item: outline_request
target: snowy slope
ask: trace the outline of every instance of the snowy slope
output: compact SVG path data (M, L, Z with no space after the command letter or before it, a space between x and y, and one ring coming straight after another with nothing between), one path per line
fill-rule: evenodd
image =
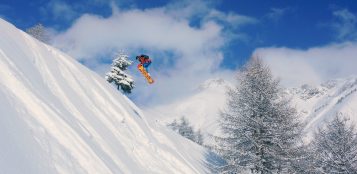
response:
M63 53L34 39L0 18L0 132L0 173L32 173L36 174L61 173L117 173L207 173L208 153L200 147L153 122L147 121L144 114L129 100L113 88L103 79Z
M337 113L341 113L345 116L349 117L354 123L357 123L357 78L351 77L350 78L342 79L331 80L324 83L318 86L314 86L304 85L298 88L293 88L286 90L287 94L292 97L292 102L295 104L298 111L302 117L302 119L306 124L305 131L310 134L315 131L317 127L321 126L323 124L327 121L330 121Z

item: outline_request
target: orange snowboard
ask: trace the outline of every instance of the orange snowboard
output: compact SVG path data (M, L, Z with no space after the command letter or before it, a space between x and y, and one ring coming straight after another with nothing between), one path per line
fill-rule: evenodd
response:
M148 73L143 66L144 65L139 65L138 68L139 70L147 80L149 84L155 83L154 82L154 81Z

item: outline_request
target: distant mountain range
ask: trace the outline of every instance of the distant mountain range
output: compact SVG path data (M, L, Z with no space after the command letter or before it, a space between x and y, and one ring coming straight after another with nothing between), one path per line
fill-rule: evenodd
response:
M313 86L305 84L299 87L283 89L283 93L287 97L291 99L291 105L296 108L300 116L301 120L305 125L305 131L307 139L315 131L317 127L322 125L327 121L333 118L337 113L341 113L350 118L353 122L357 123L357 78L353 77L342 79L330 80L318 86ZM184 117L188 119L191 125L193 125L195 129L199 129L207 135L210 134L217 134L219 130L218 120L220 119L220 111L225 108L227 96L226 92L229 87L233 87L234 85L222 79L211 79L200 85L197 89L195 94L182 100L178 101L174 103L154 108L147 112L164 124L172 122L172 120Z

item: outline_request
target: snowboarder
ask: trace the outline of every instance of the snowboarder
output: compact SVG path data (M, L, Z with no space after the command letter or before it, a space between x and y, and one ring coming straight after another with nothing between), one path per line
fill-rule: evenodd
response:
M139 56L136 56L136 60L138 60L140 62L138 66L139 71L142 73L147 80L149 84L152 84L154 81L151 77L149 73L148 72L148 68L151 63L151 58L150 60L149 56L143 54Z
M139 56L136 56L136 61L137 59L140 63L138 66L138 67L142 65L148 73L148 68L151 63L151 58L150 60L149 56L143 54Z

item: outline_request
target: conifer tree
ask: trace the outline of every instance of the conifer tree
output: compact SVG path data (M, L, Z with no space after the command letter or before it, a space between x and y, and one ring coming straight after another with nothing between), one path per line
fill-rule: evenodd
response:
M195 141L195 136L193 128L190 126L188 120L184 117L181 118L181 123L178 130L178 133L183 136L193 141Z
M122 53L117 54L114 59L112 64L111 71L106 74L106 80L110 83L114 82L117 87L118 91L120 89L125 93L131 93L131 90L135 87L134 84L134 80L128 74L124 72L132 63L132 61L128 60L129 56L125 54L121 52Z
M201 130L199 130L195 132L195 142L200 145L203 145L204 144L203 140L203 136L201 132Z
M176 132L177 132L179 128L179 124L175 118L174 121L171 123L167 125L167 126Z
M229 90L228 108L220 114L222 118L220 123L224 136L216 137L218 141L218 152L226 160L227 165L221 168L222 173L237 173L246 172L263 174L266 173L291 173L294 159L297 158L298 145L301 138L301 125L297 117L296 110L289 105L289 101L281 94L278 80L274 79L268 67L258 58L252 58L238 75L238 80L239 84L233 89Z
M178 133L182 136L186 138L191 140L191 141L195 142L200 145L203 145L203 135L202 135L200 130L199 129L196 133L193 128L185 117L181 117L180 121L178 122L176 119L171 123L166 126L170 127L173 130Z
M354 125L348 125L348 119L344 118L341 114L335 117L332 121L328 123L326 127L319 129L315 136L315 138L311 143L313 155L314 155L313 162L314 173L337 173L344 174L353 173L357 173L357 138L356 131Z
M49 35L44 26L40 23L26 30L26 32L38 40L43 41L41 42L47 43L49 40Z

